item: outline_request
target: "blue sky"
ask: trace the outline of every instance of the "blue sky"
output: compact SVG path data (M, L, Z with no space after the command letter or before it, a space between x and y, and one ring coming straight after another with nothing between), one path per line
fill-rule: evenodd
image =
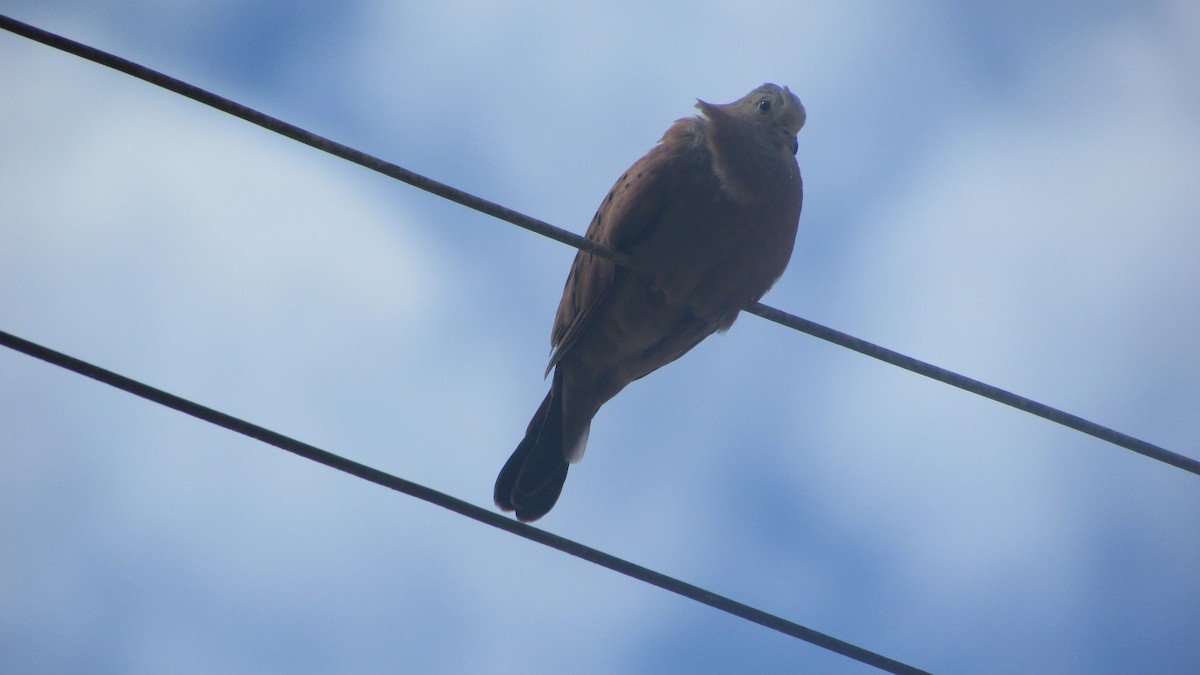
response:
M67 2L2 2L0 12L142 63L450 184L581 233L613 180L700 98L725 103L768 80L792 87L810 113L799 143L807 196L793 262L767 303L1078 414L1193 457L1200 456L1200 13L1193 3L1008 3L1001 7L882 3L573 3L409 3ZM0 46L0 328L486 507L495 475L543 396L549 329L573 251L70 56L4 33ZM585 461L573 470L560 504L539 526L934 672L1194 672L1200 664L1200 483L1195 476L748 316L680 361L627 389L597 416ZM869 672L864 666L3 350L0 357L0 660L10 672L628 672Z

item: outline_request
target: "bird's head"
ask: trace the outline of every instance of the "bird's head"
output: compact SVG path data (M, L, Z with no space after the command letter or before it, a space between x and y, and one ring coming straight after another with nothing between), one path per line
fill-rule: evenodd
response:
M762 85L737 101L727 104L712 104L698 100L697 107L716 125L734 124L754 130L767 137L776 139L795 153L796 149L796 135L806 122L806 111L800 100L788 88L768 83Z

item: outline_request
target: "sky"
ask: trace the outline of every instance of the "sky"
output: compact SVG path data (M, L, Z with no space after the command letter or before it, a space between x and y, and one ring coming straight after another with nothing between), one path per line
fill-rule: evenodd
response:
M397 164L579 233L614 180L699 99L731 102L765 81L790 86L809 111L798 147L806 198L791 266L765 303L1085 417L1191 457L1200 457L1200 15L1195 2L830 3L770 2L390 3L4 0L1 13L128 58ZM139 81L4 32L0 45L0 329L490 509L493 480L545 393L550 326L574 250L331 157ZM1196 673L1200 660L1200 477L748 315L677 362L633 385L602 409L557 507L538 526L923 669L939 672ZM5 672L182 673L449 673L874 672L869 667L3 349L0 353L0 669Z

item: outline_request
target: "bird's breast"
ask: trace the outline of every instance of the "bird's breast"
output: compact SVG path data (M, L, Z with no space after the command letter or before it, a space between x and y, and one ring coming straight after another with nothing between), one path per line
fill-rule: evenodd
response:
M663 213L654 233L631 251L652 273L650 282L670 302L688 305L699 316L727 326L741 308L762 296L783 272L791 255L798 218L798 209L780 200L763 200L748 204L712 188L692 198L673 202Z

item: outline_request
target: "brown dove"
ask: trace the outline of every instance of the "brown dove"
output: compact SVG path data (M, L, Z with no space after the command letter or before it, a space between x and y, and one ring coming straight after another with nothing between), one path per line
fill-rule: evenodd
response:
M621 176L600 205L585 236L633 257L641 273L584 252L576 254L552 328L552 352L547 372L553 371L550 390L530 423L525 436L501 470L493 491L496 505L526 523L544 516L558 500L570 464L582 459L594 414L628 384L679 358L712 333L730 328L741 310L759 299L783 273L791 256L802 205L802 182L796 159L797 134L807 120L804 106L787 88L766 83L739 100L725 105L696 102L702 114L676 121L650 151Z

